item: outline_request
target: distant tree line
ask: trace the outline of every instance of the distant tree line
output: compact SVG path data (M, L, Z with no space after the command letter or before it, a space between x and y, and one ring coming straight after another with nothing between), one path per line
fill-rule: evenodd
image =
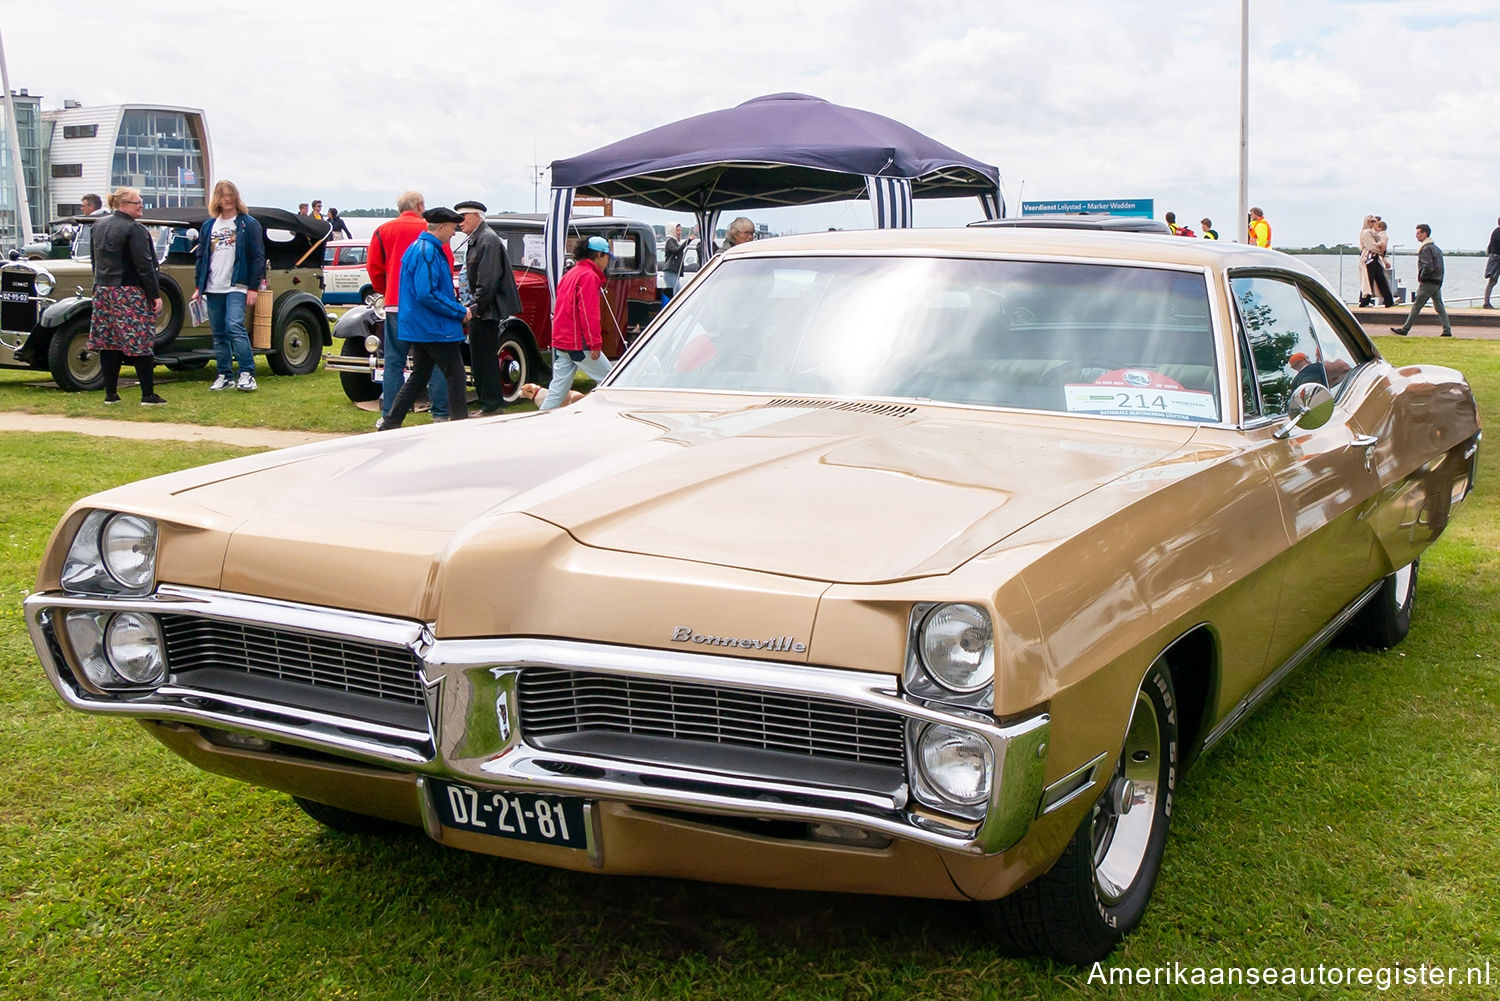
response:
M342 210L341 215L347 218L393 218L399 215L399 211L394 208L362 208L358 209Z

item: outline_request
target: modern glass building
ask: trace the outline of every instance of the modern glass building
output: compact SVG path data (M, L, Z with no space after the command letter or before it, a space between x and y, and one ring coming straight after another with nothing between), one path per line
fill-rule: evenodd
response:
M80 213L86 192L105 196L120 185L138 188L147 207L204 206L214 167L205 115L201 109L137 104L86 106L70 99L61 109L41 110L41 99L22 90L13 94L32 228L43 233L49 220ZM20 227L17 222L14 173L7 143L0 143L0 251L17 246Z
M33 230L44 231L47 215L45 163L46 127L41 117L40 97L29 95L25 88L12 93L29 209ZM16 219L17 193L9 141L0 142L0 244L6 247L14 245L20 228ZM5 105L0 102L0 137L4 136Z
M53 217L74 213L84 192L104 194L120 185L139 188L147 208L204 205L212 167L210 142L203 110L168 106L126 105L88 107L68 101L63 109L42 113L52 126L49 166Z

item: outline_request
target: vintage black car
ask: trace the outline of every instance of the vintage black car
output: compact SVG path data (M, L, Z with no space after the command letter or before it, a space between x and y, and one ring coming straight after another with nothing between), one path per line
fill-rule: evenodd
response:
M521 313L504 322L498 347L504 400L509 404L519 398L522 384L543 381L550 367L551 326L550 297L545 274L543 245L545 216L538 214L505 214L487 217L487 224L501 237L513 266L522 306ZM610 240L612 253L605 293L609 307L604 316L604 355L614 360L661 308L656 282L657 248L654 230L644 223L622 217L573 217L569 240L598 235ZM342 341L341 354L328 356L327 368L340 372L343 389L351 401L362 402L379 398L383 368L383 327L381 310L358 305L341 316L332 335ZM455 240L455 259L460 270L464 256L461 236Z
M102 386L102 369L96 353L86 349L94 283L87 234L96 217L74 217L80 230L68 261L11 260L0 266L0 367L47 369L61 388L70 391L94 390ZM277 375L308 374L316 369L322 346L330 343L330 326L318 294L323 248L329 224L274 208L252 207L250 212L265 228L269 301L256 307L271 309L270 347L257 349ZM158 364L179 372L205 367L214 357L209 324L193 324L185 305L194 287L195 247L198 229L209 215L203 206L147 210L139 220L153 235L161 265L161 298L154 352Z

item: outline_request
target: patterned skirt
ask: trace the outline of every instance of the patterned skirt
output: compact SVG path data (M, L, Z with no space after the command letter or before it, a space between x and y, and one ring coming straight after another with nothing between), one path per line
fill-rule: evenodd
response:
M155 317L151 304L140 287L130 286L104 286L94 288L90 329L87 347L91 350L117 350L130 357L152 356L155 336Z

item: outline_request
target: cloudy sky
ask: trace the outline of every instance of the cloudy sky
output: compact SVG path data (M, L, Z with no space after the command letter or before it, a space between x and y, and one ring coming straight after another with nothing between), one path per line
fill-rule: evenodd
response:
M537 163L544 206L547 164L675 120L776 92L800 92L887 115L1000 169L1012 213L1021 199L1144 198L1193 222L1208 214L1227 232L1237 205L1240 7L1235 1L1084 0L899 3L849 0L515 3L510 0L345 0L227 5L165 0L139 5L73 0L50 15L7 19L3 37L11 84L44 95L44 106L146 102L205 108L219 176L235 180L252 203L288 205L315 197L342 208L388 205L408 186L424 191L430 206L478 196L493 209L532 210ZM1250 0L1250 198L1272 221L1278 246L1352 241L1365 212L1384 215L1400 240L1424 220L1446 248L1482 248L1500 213L1500 4L1493 0ZM862 203L759 213L774 231L869 226L869 208ZM977 202L918 202L918 225L953 225L978 217ZM658 221L669 217L623 206L619 211Z

